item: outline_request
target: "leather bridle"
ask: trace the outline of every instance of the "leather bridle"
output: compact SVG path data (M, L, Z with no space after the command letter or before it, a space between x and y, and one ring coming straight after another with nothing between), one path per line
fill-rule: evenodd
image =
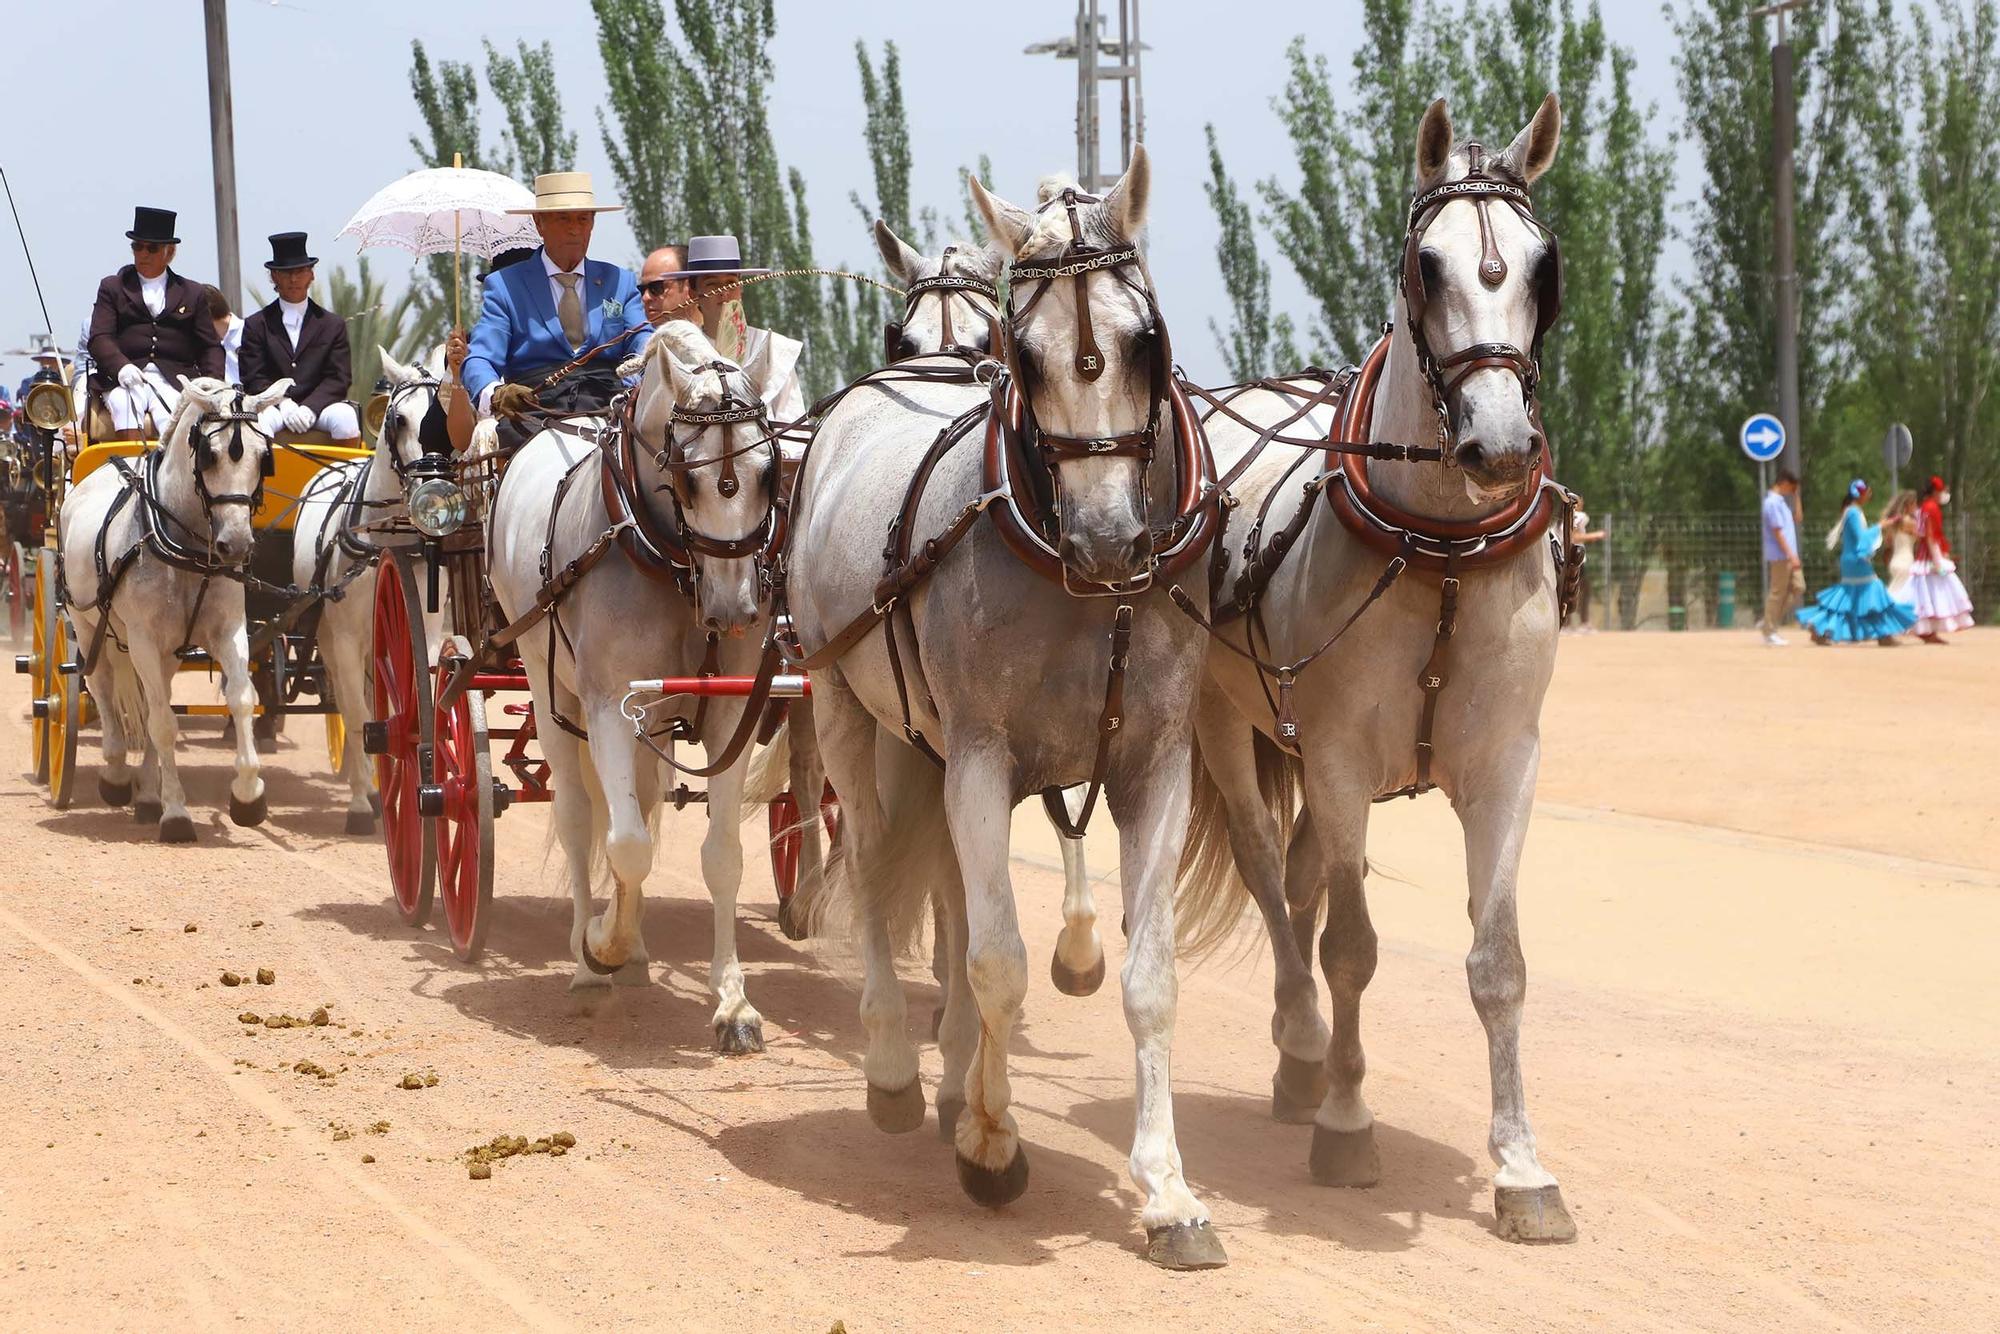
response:
M677 403L671 407L665 442L654 454L654 465L668 476L668 481L655 489L669 495L674 505L674 532L665 535L668 553L692 570L694 555L723 559L754 558L758 564L760 587L768 586L770 562L785 540L786 508L779 493L780 449L763 402L742 399L730 392L728 377L739 369L723 361L710 363L723 386L721 401L715 409L693 409ZM688 520L691 474L702 468L716 467L715 489L724 499L735 497L741 486L736 460L768 448L770 452L766 509L760 523L748 533L725 538L696 529ZM751 442L707 458L691 459L688 448L709 427L727 427L754 422L757 434ZM624 410L624 430L636 440L636 398L629 398ZM683 436L677 427L695 427L694 433Z
M435 393L442 388L442 382L423 373L416 378L400 383L391 388L389 399L378 434L392 436L400 427L404 406L410 397L420 390L428 389ZM410 464L404 460L400 452L392 446L389 452L391 465L399 481L408 484ZM421 453L451 453L448 440L442 452L420 441Z
M211 518L215 507L229 505L246 505L254 512L262 506L266 480L275 473L275 458L271 436L260 427L258 415L244 407L245 392L234 390L234 400L230 408L223 411L205 410L192 426L192 436L195 486L202 503L205 517ZM209 490L205 472L216 460L218 445L207 428L212 425L230 426L228 451L231 461L241 461L245 447L243 433L247 430L260 441L263 452L259 462L259 478L255 491L248 493L214 493Z
M934 275L912 281L905 289L905 306L902 319L886 323L884 333L885 362L893 363L905 357L901 344L904 329L913 318L919 301L928 294L938 298L941 324L941 345L938 352L989 355L1000 340L998 317L1000 299L996 284L973 275L952 273L951 266L959 247L948 243L940 258L939 271ZM986 346L959 343L952 319L952 296L959 293L983 298L995 312L986 316Z
M1430 390L1438 421L1438 442L1445 467L1454 466L1449 398L1476 370L1498 367L1516 376L1532 420L1540 427L1539 387L1544 336L1560 314L1563 296L1563 273L1559 242L1554 232L1534 216L1526 186L1490 174L1485 149L1476 141L1467 144L1468 168L1466 175L1418 194L1410 205L1400 281L1407 313L1408 332L1417 356L1418 368ZM1510 270L1500 254L1491 223L1490 206L1496 199L1508 205L1520 220L1546 237L1549 249L1538 294L1536 328L1528 351L1506 342L1480 342L1439 357L1431 349L1424 326L1429 299L1422 272L1422 241L1444 206L1464 199L1476 206L1482 251L1477 273L1487 288L1499 288Z

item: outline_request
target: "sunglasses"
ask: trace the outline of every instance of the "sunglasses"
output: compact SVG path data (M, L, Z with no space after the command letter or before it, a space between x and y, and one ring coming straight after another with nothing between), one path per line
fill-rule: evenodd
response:
M160 252L166 249L165 243L161 243L135 240L131 244L131 250L136 254L147 254Z
M684 284L685 280L656 279L639 285L639 289L642 295L658 299L665 295L670 286L680 286Z

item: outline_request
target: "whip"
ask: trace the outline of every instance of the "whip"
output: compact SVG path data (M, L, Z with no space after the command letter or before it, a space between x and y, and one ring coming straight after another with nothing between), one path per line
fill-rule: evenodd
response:
M60 347L56 340L54 328L28 244L4 165L0 165L0 186L4 186L10 208L42 313L51 344L60 355Z

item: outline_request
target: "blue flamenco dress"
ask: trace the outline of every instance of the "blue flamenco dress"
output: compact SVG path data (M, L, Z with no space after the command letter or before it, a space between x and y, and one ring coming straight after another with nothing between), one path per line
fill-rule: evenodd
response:
M1873 568L1872 557L1881 540L1880 526L1867 526L1858 505L1848 505L1842 519L1839 562L1841 581L1819 592L1814 603L1798 610L1797 618L1809 631L1835 642L1854 642L1880 639L1912 630L1917 620L1914 606L1893 599Z

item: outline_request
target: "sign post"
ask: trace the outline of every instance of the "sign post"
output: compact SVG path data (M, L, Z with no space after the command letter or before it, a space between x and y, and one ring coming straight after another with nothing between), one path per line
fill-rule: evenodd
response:
M1787 435L1783 422L1770 413L1756 413L1745 419L1739 430L1739 444L1745 454L1757 464L1759 481L1758 560L1762 605L1767 605L1770 593L1768 563L1762 558L1763 526L1761 515L1762 500L1769 490L1769 465L1784 453Z
M1899 471L1909 463L1913 450L1912 436L1907 426L1901 423L1892 423L1883 442L1883 454L1885 463L1890 473L1890 497L1900 490L1899 481Z

